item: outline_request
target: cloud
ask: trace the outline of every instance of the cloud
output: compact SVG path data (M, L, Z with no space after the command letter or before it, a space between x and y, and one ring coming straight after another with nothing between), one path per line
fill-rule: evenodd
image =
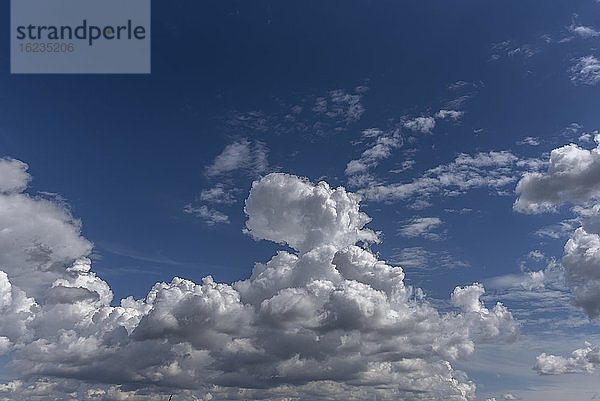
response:
M513 207L516 211L524 213L539 213L557 210L556 207L566 202L581 203L598 198L600 194L600 145L591 150L584 149L574 144L570 144L553 150L550 155L549 167L545 173L535 172L526 173L518 183L516 190L518 197ZM596 136L596 143L600 144L600 136Z
M571 25L569 28L570 32L582 38L587 39L594 38L600 36L600 32L599 32L594 28L589 26L577 25Z
M454 110L450 110L440 109L435 115L436 118L441 119L450 119L454 121L456 121L461 118L464 114L464 112L462 111Z
M393 150L403 145L403 139L398 128L387 132L374 128L363 130L363 137L368 138L376 138L361 155L359 159L352 160L348 162L345 170L345 174L350 177L349 182L356 187L362 187L372 183L373 179L364 179L369 177L368 172L377 166L381 161L390 157Z
M111 288L91 270L91 244L81 236L79 223L59 205L21 193L0 193L1 210L12 210L0 214L0 244L11 244L1 252L0 295L0 350L9 353L10 367L22 378L0 385L0 396L13 400L46 399L160 400L173 393L181 399L212 400L265 399L283 401L292 398L323 400L403 399L408 401L439 399L462 401L474 399L475 384L464 373L451 367L453 362L473 354L474 341L506 341L513 333L509 315L498 306L488 311L471 290L473 308L466 308L461 300L455 302L462 310L442 314L404 282L404 270L378 259L370 250L355 246L355 242L378 240L374 232L363 227L371 219L359 210L358 197L341 188L333 189L323 182L316 184L287 174L271 174L255 182L246 203L248 233L254 237L288 244L295 250L279 251L269 262L256 264L249 278L229 285L206 277L199 284L180 278L155 284L144 299L125 298L113 304Z
M269 170L268 155L268 149L264 143L260 141L244 138L228 144L212 163L205 167L205 175L210 180L220 180L211 187L203 189L195 202L187 204L184 208L185 213L198 217L208 226L213 226L217 224L229 224L229 216L211 206L218 205L230 205L236 203L236 195L242 191L234 185L234 176L240 174L246 177L254 178Z
M558 375L572 373L592 373L600 364L600 349L596 346L586 343L584 347L574 350L569 357L550 355L543 353L536 358L536 363L533 369L542 375Z
M533 137L530 136L526 137L521 140L517 141L518 146L519 145L523 145L536 146L540 145L540 139L537 137Z
M27 174L28 165L18 160L7 158L0 158L0 193L18 193L25 189L30 179L28 172Z
M587 232L584 227L579 227L572 235L565 245L564 249L563 264L566 270L566 279L573 292L575 304L583 308L592 319L600 315L600 234Z
M475 337L480 341L491 340L497 341L498 337L504 337L506 341L514 341L517 337L519 333L519 326L514 320L512 315L505 306L498 302L492 310L487 309L480 299L485 292L484 286L476 282L475 284L463 287L456 287L451 295L451 301L453 305L459 308L463 311L467 324L471 331L471 335Z
M359 211L359 199L356 195L346 192L344 188L333 189L323 181L314 186L310 182L291 175L273 173L252 184L252 190L246 202L245 210L249 217L246 225L248 232L253 238L285 243L302 252L312 249L318 244L329 244L340 247L353 244L359 241L378 242L377 234L363 227L371 220L366 214Z
M541 50L530 44L525 43L520 45L511 42L507 40L508 41L499 42L492 45L492 55L490 59L492 61L497 61L501 59L518 57L525 60L530 58L541 52Z
M244 138L227 145L223 151L214 159L213 163L206 167L205 172L208 177L214 177L230 173L239 170L241 170L255 174L259 174L267 170L268 166L267 156L268 150L266 146L260 141L254 141Z
M223 183L219 183L214 186L202 190L199 197L200 201L208 203L217 204L232 204L236 202L235 195L238 191L234 188L231 188L227 185Z
M203 220L207 225L212 226L216 224L229 224L229 217L223 213L217 210L209 208L205 204L198 207L195 207L190 204L185 206L184 211L185 213L193 215Z
M600 60L591 55L578 58L575 64L570 68L571 80L574 84L578 85L579 84L592 86L598 84L600 81Z
M427 274L431 273L431 271L442 268L446 269L463 268L468 267L469 263L458 259L447 251L432 251L419 246L415 247L408 247L397 250L396 251L392 258L393 262L407 269L427 269ZM411 270L411 273L416 276L420 272L416 270Z
M440 239L440 235L432 232L434 230L439 227L443 223L441 219L436 217L414 217L407 222L404 226L399 229L398 233L405 237L413 238L417 237L421 237L429 239Z
M368 87L360 85L350 89L342 88L330 90L324 93L307 95L293 100L289 103L277 98L273 103L268 105L268 112L256 110L231 112L225 119L224 127L228 133L237 135L241 132L249 131L260 134L317 136L343 132L353 124L360 120L366 111L363 101L364 94L368 91Z
M422 176L408 183L380 184L359 191L367 200L380 201L390 201L417 198L421 201L425 201L433 195L456 196L461 194L470 189L486 187L497 190L517 181L517 170L528 163L520 159L510 152L504 151L479 152L475 155L461 154L451 163L441 165L426 171Z
M348 125L359 120L365 111L365 109L361 102L362 96L367 87L357 87L353 94L340 89L330 91L327 96L318 97L313 107L313 111L318 115L325 116L341 124Z
M430 133L436 127L436 122L434 118L430 116L421 116L413 119L408 120L403 123L404 127L418 132L425 133Z

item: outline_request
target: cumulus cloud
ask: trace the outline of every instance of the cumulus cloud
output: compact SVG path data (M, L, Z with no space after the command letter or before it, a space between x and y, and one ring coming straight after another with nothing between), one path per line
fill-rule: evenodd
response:
M598 145L595 149L588 150L572 144L555 149L551 152L548 170L544 173L536 172L525 174L518 184L516 190L518 197L514 204L514 210L526 213L537 213L554 211L561 205L567 203L574 205L573 211L578 215L577 219L566 220L557 225L537 231L538 233L560 239L567 231L573 232L565 245L562 262L565 269L565 280L572 293L575 305L579 306L592 318L598 317L600 313L600 240L600 206L597 202L600 196L600 136L596 135L595 139Z
M584 149L574 144L567 145L553 150L550 155L549 166L547 172L527 172L518 183L516 190L518 197L514 205L515 210L524 213L541 213L555 210L557 206L567 202L576 203L582 203L600 197L600 136L596 136L597 147L590 150Z
M600 316L600 236L596 233L589 233L583 227L579 227L573 234L565 245L564 249L563 264L566 270L566 279L573 292L575 304L583 308L590 317L594 318Z
M254 183L246 204L248 235L290 245L293 250L280 250L268 263L256 263L249 278L232 284L218 283L208 276L198 283L175 277L171 282L155 284L144 299L125 298L113 305L111 288L91 270L91 244L81 236L79 223L60 205L22 193L0 193L0 262L0 313L0 353L10 351L11 367L23 378L0 385L0 399L158 400L173 392L183 399L206 400L288 400L292 398L318 400L424 400L439 399L461 401L474 399L475 385L464 373L453 368L452 363L473 353L475 341L510 340L516 329L509 312L498 305L489 311L479 299L484 289L479 285L456 289L452 300L460 310L440 314L417 290L405 284L403 268L380 261L371 251L355 244L377 241L377 235L364 226L371 219L359 209L358 197L341 188L333 189L323 182L316 184L291 175L272 173Z
M291 175L273 173L252 184L252 189L246 203L245 210L249 217L245 227L253 238L285 243L302 252L315 248L317 244L329 244L339 247L353 244L358 241L373 242L378 241L376 233L363 227L371 220L366 214L359 211L359 197L354 194L346 192L344 188L331 189L326 182L320 182L316 186L307 181Z
M18 160L7 158L0 158L0 192L5 193L18 193L25 189L30 179L28 172L27 174L28 165Z
M591 55L579 58L569 71L571 75L571 81L577 85L579 84L592 86L598 84L600 81L600 60Z
M536 358L536 363L533 368L541 375L558 375L572 373L593 373L600 364L600 350L597 346L593 346L586 342L584 347L574 350L569 357L550 355L543 353Z
M499 301L491 311L486 307L480 299L485 292L483 285L476 283L472 285L464 287L456 287L451 296L451 300L452 304L461 309L467 322L467 325L471 331L471 335L477 338L481 341L490 340L496 340L500 337L504 337L506 341L511 341L516 339L519 333L519 326L514 319L510 311L503 305Z

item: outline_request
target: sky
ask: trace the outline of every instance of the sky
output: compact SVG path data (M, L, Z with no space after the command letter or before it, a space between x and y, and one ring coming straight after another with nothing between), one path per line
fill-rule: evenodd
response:
M600 3L594 0L446 1L183 1L152 3L152 73L147 75L10 75L9 40L0 41L0 400L180 400L565 400L600 400L600 324L600 138L597 108L600 101ZM0 7L3 22L9 19L8 1Z

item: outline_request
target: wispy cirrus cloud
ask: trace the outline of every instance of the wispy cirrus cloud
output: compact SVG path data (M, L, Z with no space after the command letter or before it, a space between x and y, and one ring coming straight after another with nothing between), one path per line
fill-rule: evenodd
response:
M398 231L399 235L410 238L415 238L419 237L432 240L440 240L443 235L434 231L444 223L439 217L413 217L405 222L405 223Z
M593 86L600 83L600 61L594 55L587 55L589 56L579 57L569 70L571 81L576 85L584 85Z

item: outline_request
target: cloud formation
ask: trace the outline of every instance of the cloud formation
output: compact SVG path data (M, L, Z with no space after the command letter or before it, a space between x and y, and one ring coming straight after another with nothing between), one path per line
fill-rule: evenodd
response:
M268 149L264 143L260 141L242 138L227 145L221 153L204 169L206 178L212 181L219 180L212 187L204 188L195 202L186 204L183 211L200 219L208 226L213 226L217 224L230 224L229 216L220 210L215 209L216 206L230 205L236 203L236 197L241 191L233 182L234 175L241 175L252 178L264 173L269 169L268 156Z
M431 239L440 239L440 234L433 232L438 227L444 223L439 217L414 217L406 222L397 232L402 236L411 238L420 237Z
M223 151L217 156L211 164L206 167L205 172L208 177L213 177L233 172L237 170L243 170L255 174L259 174L267 170L268 166L267 156L268 150L262 142L258 141L254 141L244 138L227 145Z
M585 85L592 86L598 84L600 81L600 61L594 55L589 55L577 59L576 63L570 68L571 80L575 85Z
M571 144L552 150L547 172L527 172L517 185L516 191L518 196L513 207L517 211L524 213L539 213L556 211L559 206L566 204L574 205L573 209L579 216L578 220L565 221L554 230L550 230L546 234L558 238L562 235L557 231L573 230L573 222L581 223L581 227L575 229L564 246L563 265L565 269L565 281L572 293L575 305L581 307L591 319L600 316L600 206L598 202L600 195L600 136L595 135L597 147L590 150Z
M569 357L550 355L543 353L536 358L536 363L533 368L541 375L558 375L572 373L593 373L600 364L600 348L591 344L586 342L584 347L574 350Z
M256 264L249 278L229 285L205 277L200 284L177 277L168 283L156 283L144 299L126 298L113 305L111 288L91 270L91 244L81 236L79 223L63 208L47 200L32 197L24 192L0 194L0 217L1 252L0 293L0 353L10 352L11 366L22 378L0 385L0 399L28 400L35 396L45 399L157 400L171 393L193 400L288 400L292 398L318 400L402 399L407 400L473 400L476 385L462 372L452 368L452 362L472 354L475 341L510 341L518 328L509 312L500 305L489 311L480 300L484 288L479 285L455 289L452 300L460 310L442 314L420 296L421 292L405 284L403 268L381 261L370 251L355 244L377 241L377 234L363 226L371 219L359 209L358 197L341 188L333 189L323 182L316 184L292 175L270 174L254 183L246 204L248 233L255 238L288 244L294 251L279 251L269 262ZM12 169L11 188L25 188L29 177L21 167Z
M428 170L421 176L411 182L373 185L358 192L368 200L379 201L387 201L402 200L418 198L422 202L434 195L455 196L461 194L470 189L486 187L498 190L516 181L518 176L518 170L528 164L528 160L521 160L509 151L492 151L490 152L481 152L474 155L461 154L453 161Z
M525 174L518 183L516 189L518 197L514 205L515 210L524 213L539 213L553 211L559 206L568 202L577 204L596 199L600 196L600 136L595 136L597 147L590 150L584 149L574 144L564 146L551 151L548 169L544 172L530 172Z

